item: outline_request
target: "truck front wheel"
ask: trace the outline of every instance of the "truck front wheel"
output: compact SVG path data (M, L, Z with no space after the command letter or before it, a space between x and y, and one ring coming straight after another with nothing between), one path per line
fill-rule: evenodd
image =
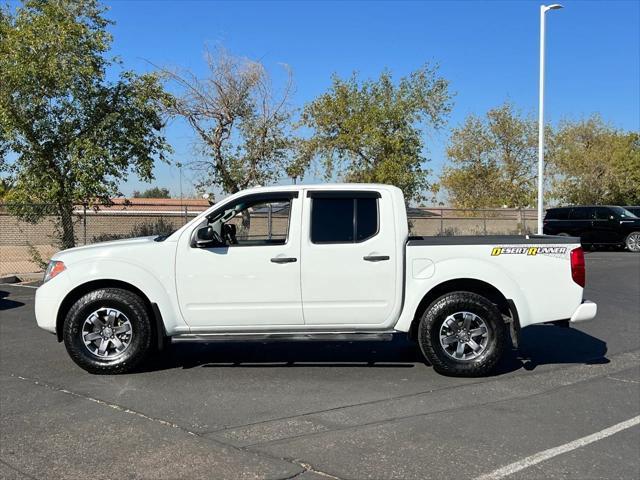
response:
M479 376L490 373L501 357L506 347L506 328L500 312L496 306L483 296L473 293L460 291L443 295L430 305L421 318L418 331L418 339L422 352L437 372L447 375L458 376Z
M103 288L88 293L77 300L66 315L63 330L63 337L66 348L73 361L88 372L98 374L124 373L133 370L147 355L151 348L151 324L149 314L143 300L137 295L127 290L116 288Z

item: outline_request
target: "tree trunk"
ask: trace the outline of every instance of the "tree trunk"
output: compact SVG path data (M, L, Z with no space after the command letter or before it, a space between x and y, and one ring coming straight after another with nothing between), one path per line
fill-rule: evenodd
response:
M73 220L73 205L65 204L58 204L59 214L59 226L61 246L64 249L73 248L75 245L75 238Z
M241 228L243 237L247 240L249 240L249 239L251 220L250 212L247 209L242 211L242 217Z

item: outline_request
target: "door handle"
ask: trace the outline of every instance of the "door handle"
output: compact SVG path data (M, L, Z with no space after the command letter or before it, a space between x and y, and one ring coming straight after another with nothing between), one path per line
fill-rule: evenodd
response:
M365 256L364 255L363 260L373 262L385 261L390 259L391 258L387 255L368 255L370 256Z
M270 260L273 263L290 263L297 262L297 258L293 257L275 257Z

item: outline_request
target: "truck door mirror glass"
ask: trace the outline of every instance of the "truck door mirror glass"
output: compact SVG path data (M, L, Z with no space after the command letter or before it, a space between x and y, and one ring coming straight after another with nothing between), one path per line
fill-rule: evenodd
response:
M196 230L195 241L195 246L201 248L221 246L225 245L220 237L210 224L206 226L201 227Z

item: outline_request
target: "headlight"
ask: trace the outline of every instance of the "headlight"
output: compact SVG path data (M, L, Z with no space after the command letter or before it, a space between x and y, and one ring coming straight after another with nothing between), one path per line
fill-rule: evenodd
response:
M43 283L50 280L66 269L65 264L61 261L51 260L48 265L44 275Z

